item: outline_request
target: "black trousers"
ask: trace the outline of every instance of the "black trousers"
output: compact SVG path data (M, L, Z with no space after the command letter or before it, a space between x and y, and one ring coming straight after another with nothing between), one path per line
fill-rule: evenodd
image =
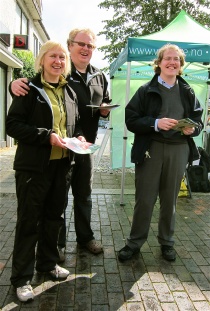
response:
M68 204L68 193L71 182L72 192L74 199L74 219L76 235L76 240L80 245L84 245L91 240L95 238L91 227L92 198L91 197L93 177L93 154L85 154L87 155L76 154L75 159L75 164L73 167L72 176L68 178L69 184L68 181L66 187L67 191L66 196L66 208ZM65 220L60 230L58 242L58 246L62 248L66 246L66 226Z
M43 272L52 271L59 259L57 247L57 242L59 230L62 223L62 215L64 207L66 190L66 176L70 169L69 158L59 160L51 160L46 170L42 173L22 171L16 171L16 191L18 204L16 229L14 247L12 265L12 270L11 283L16 287L22 286L32 279L34 271L35 259L37 271ZM37 244L37 251L35 256L35 250Z
M71 167L66 177L66 191L65 200L63 216L63 221L59 231L58 243L58 247L61 248L65 248L66 246L66 237L67 233L66 220L66 213L65 211L68 205L68 195L71 184L72 175L73 167Z

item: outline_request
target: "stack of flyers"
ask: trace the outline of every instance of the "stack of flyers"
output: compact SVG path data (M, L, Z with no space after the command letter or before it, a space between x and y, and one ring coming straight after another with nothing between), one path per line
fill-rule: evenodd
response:
M91 105L86 105L86 106L91 108L93 109L106 110L104 109L111 110L118 108L120 105L118 104L111 104L113 105L109 104L106 106Z
M94 153L98 148L99 150L100 146L95 144L93 144L89 142L82 142L78 139L76 137L70 138L67 137L63 139L66 143L66 147L76 153L81 154L89 154Z
M182 128L185 127L198 127L198 124L192 120L188 118L184 119L179 120L177 124L172 128L173 130L182 131Z

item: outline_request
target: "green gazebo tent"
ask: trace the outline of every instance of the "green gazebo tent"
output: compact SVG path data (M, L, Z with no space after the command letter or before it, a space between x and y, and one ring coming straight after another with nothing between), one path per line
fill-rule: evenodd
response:
M207 109L209 94L208 86L210 79L210 30L204 27L198 23L190 16L186 12L182 10L172 22L161 31L145 36L129 38L126 46L116 59L110 66L111 92L113 103L119 103L120 107L111 113L111 164L113 169L122 167L122 186L121 201L124 193L124 185L125 167L132 167L133 165L130 161L130 152L133 140L133 134L127 130L124 120L124 113L125 107L129 100L140 86L145 83L153 77L154 73L152 64L158 49L167 43L175 44L182 48L186 55L186 63L184 69L183 77L193 88L204 109L203 117L205 122L207 115ZM195 140L198 147L203 145L201 133Z

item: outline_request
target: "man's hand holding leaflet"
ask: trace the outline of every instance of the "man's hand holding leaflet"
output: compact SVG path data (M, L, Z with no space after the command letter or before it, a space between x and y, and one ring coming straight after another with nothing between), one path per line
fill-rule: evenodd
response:
M179 122L172 128L173 130L182 131L183 128L186 127L191 127L193 128L198 127L198 124L192 120L188 118L183 119L177 121Z

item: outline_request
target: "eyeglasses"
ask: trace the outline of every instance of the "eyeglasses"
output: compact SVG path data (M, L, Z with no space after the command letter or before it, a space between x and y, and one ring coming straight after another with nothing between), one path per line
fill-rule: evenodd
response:
M163 57L164 60L169 61L180 62L180 58L178 57L173 57L175 58L171 57Z
M83 43L85 42L71 40L71 42L76 43L81 47L83 47L87 46L87 48L91 50L95 49L95 46L91 44L89 44Z

